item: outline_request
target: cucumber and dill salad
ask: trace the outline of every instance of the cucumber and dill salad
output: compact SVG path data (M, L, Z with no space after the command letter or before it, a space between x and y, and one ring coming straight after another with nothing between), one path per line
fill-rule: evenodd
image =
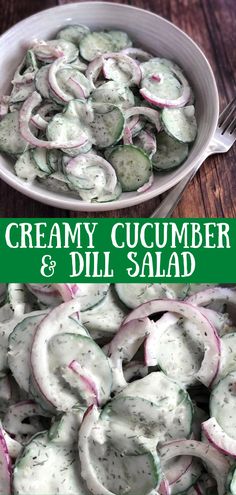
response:
M13 158L15 174L23 180L30 182L37 180L46 188L64 194L69 194L89 202L108 202L116 200L124 191L142 193L152 186L155 174L162 174L180 165L186 160L197 133L193 92L182 70L176 63L161 57L156 57L140 48L133 46L133 42L125 32L113 30L91 32L87 26L73 25L62 28L51 41L35 40L28 49L23 60L17 68L12 80L11 96L0 96L0 150Z
M16 284L0 285L1 302L0 313L0 495L190 495L236 495L236 289L206 284Z

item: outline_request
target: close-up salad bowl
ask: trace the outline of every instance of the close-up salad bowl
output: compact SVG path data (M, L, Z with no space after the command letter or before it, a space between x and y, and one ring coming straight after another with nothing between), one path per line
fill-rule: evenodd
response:
M18 284L0 285L0 493L4 495L181 495L235 495L236 471L236 426L235 419L236 395L235 323L236 293L235 288L205 284Z
M153 58L165 59L166 66L160 76L155 71L145 76L148 81L137 95L136 91L131 108L126 109L130 121L135 115L135 109L141 105L148 123L143 132L146 146L153 146L153 127L159 131L165 129L168 142L167 150L173 135L177 134L177 149L169 150L175 157L181 155L182 159L174 160L170 167L156 165L157 172L151 174L149 165L152 161L146 152L140 155L137 140L141 141L141 135L133 139L130 135L130 128L124 127L121 141L118 138L114 149L109 142L103 154L100 148L95 152L87 147L87 141L80 141L81 148L77 157L74 153L67 155L68 144L63 148L66 158L63 165L70 187L51 188L52 178L44 176L49 172L40 169L39 178L35 179L27 160L32 150L22 158L19 154L19 150L5 145L5 137L13 134L12 116L0 128L0 146L3 152L0 156L0 177L11 186L27 196L47 204L66 209L81 211L105 211L123 208L142 203L163 193L172 187L192 171L201 160L205 157L216 128L219 110L218 93L213 73L207 60L200 48L182 31L164 18L144 10L124 5L99 2L83 2L56 7L38 13L20 22L7 31L0 39L1 80L0 85L0 95L9 95L11 91L11 82L14 77L17 91L22 80L22 67L16 71L29 48L34 47L33 52L44 66L53 61L41 41L52 40L66 26L79 24L87 26L92 31L111 32L111 39L116 31L122 31L133 44L133 54L129 43L122 45L122 58L117 61L113 53L103 66L103 75L109 82L98 80L96 87L100 90L102 84L120 84L120 73L123 65L124 74L126 70L127 56L139 68L137 59L143 57L142 64L148 63L148 53ZM40 105L42 97L38 91L41 79L32 98L30 93L25 105L13 98L13 106L10 111L16 112L22 106L20 130L27 142L29 148L36 148L36 160L42 161L42 154L47 151L37 147L37 143L42 143L43 125L40 129L42 118L38 113L34 122L28 122L34 108ZM49 162L54 164L55 156L52 144L58 137L61 122L57 119L57 125L51 126L51 131L47 133L47 146L52 153ZM90 69L94 59L91 55L95 45L99 58L98 39L92 40L91 44L80 49L80 55L87 57L86 64ZM172 98L178 98L179 102L187 88L189 92L186 101L177 108L177 114L172 119L171 106ZM94 134L98 135L97 123L104 115L106 108L112 106L101 104L99 100L95 104L97 119ZM152 99L152 88L161 82L165 81L164 93L160 93L159 103ZM108 189L98 198L92 194L95 182L103 184L103 180ZM179 126L194 120L189 136L184 127L184 142L182 135L178 136ZM134 148L126 153L130 168L127 173L123 150L120 145ZM114 112L121 112L117 106L110 113L109 125L113 126L117 116ZM157 157L159 161L158 149L163 149L166 153L166 143L160 143L155 139L153 154L157 146ZM55 44L54 49L55 57L65 56L64 51L60 52L60 44ZM157 123L154 116L165 111L166 115ZM78 79L72 81L70 88L78 90ZM128 178L128 186L121 184L124 172ZM66 119L65 107L60 107L61 101L58 112ZM70 142L75 147L74 133L70 131ZM54 105L59 96L52 90L50 94L54 96ZM55 70L51 77L51 84L55 84ZM72 114L74 110L71 100L68 106ZM102 168L102 178L97 173L97 167ZM108 173L109 188L103 176ZM116 50L108 44L107 51L112 52ZM1 109L9 103L2 99ZM38 136L31 130L36 124ZM140 56L141 50L145 51L147 58ZM83 107L77 91L76 100ZM120 183L114 183L116 173ZM64 65L61 73L67 69L69 65ZM79 62L83 65L84 61L80 56ZM143 173L147 179L139 178ZM14 170L16 159L19 163ZM195 106L196 120L193 114ZM140 104L140 93L143 99ZM165 90L170 88L170 94ZM167 103L163 106L164 98ZM136 47L139 54L135 54Z

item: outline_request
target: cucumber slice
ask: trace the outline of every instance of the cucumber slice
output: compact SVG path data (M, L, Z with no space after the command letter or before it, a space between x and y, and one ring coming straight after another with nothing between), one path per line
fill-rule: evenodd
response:
M232 466L232 467L228 476L227 485L228 490L230 495L236 495L236 465Z
M63 39L58 39L54 40L47 40L45 44L39 43L35 44L32 49L34 53L38 60L40 60L45 63L50 63L54 61L58 56L58 54L55 55L55 50L58 50L62 55L67 63L73 62L78 56L78 48L72 43Z
M14 166L16 175L20 178L29 181L33 181L36 177L43 178L46 176L46 173L39 169L32 155L31 151L26 151L21 155L20 155Z
M197 326L189 320L183 319L179 319L176 323L170 324L168 328L158 328L157 345L157 360L158 364L168 377L172 378L177 380L185 386L196 384L196 375L200 369L204 354L204 348L202 344L202 338Z
M91 96L93 102L104 103L112 104L117 106L124 110L131 107L135 105L134 96L131 90L127 87L122 85L115 81L110 81L100 85L94 90Z
M94 414L94 410L89 410L85 416L79 432L79 452L81 463L83 476L91 493L101 493L121 495L125 494L130 495L148 495L155 488L159 485L161 476L160 463L156 451L146 453L139 455L125 455L114 448L110 441L104 441L106 431L102 422L98 420L98 412L95 410L96 416L91 418Z
M83 73L86 73L88 65L87 64L83 59L79 56L75 61L70 64L71 66L72 67L78 70Z
M236 440L236 415L232 413L234 412L236 407L236 372L232 372L224 378L216 385L212 391L210 398L210 412L211 416L215 418L221 427L232 439Z
M221 342L222 345L221 350L221 358L219 376L221 378L225 377L228 374L232 372L236 372L236 332L232 333L229 333L223 336Z
M166 297L170 299L179 299L181 300L185 299L188 294L190 284L172 283L174 284L166 284L162 283L164 284L160 284L165 291L166 293Z
M147 129L140 131L140 132L133 140L133 144L137 147L141 148L151 159L155 153L157 148L155 132L154 129L151 129L147 128Z
M64 152L67 157L65 158L68 158L68 156L74 157L88 153L91 151L92 153L92 142L88 141L84 143L84 145L79 148L74 148L76 149L71 148L71 149L66 148L65 150L63 147L61 151Z
M72 100L67 106L63 112L55 115L48 124L46 133L48 140L61 143L65 143L64 147L68 141L74 140L78 140L78 148L73 148L72 151L77 153L80 149L82 145L88 144L88 141L91 141L91 137L89 131L86 120L88 109L88 105L84 101L80 100ZM65 151L70 151L70 148Z
M86 311L93 308L106 298L107 294L108 293L110 284L102 284L82 283L84 284L79 284L78 289L78 293L77 291L76 296L79 300L81 305L80 310L82 312Z
M84 36L80 43L80 53L83 58L88 61L93 61L97 57L107 52L113 51L113 46L112 37L108 33L100 31L102 32L97 32L89 33L88 35Z
M80 476L80 466L78 457L76 451L70 447L62 446L49 441L46 432L34 436L30 443L26 446L21 456L17 461L14 469L13 486L15 495L40 495L44 494L51 495L59 494L64 495L90 495Z
M79 155L75 158L69 161L65 167L65 172L68 179L72 185L79 193L82 199L89 201L98 200L106 194L114 193L117 182L116 174L110 163L99 156L89 153L83 155Z
M118 199L121 195L122 193L122 188L120 183L118 181L114 191L110 193L107 192L98 196L98 197L91 200L91 202L101 203L102 202L104 203L114 201Z
M7 359L8 341L9 336L13 330L16 325L22 320L23 316L24 315L13 315L12 317L8 319L1 323L0 324L0 340L1 344L0 345L0 376L5 376L5 375L9 368Z
M95 142L98 148L107 148L117 143L122 137L125 123L125 119L123 114L121 110L117 107L112 105L101 103L93 103L94 116L93 121L89 124L92 131L92 135Z
M156 404L161 404L162 407L169 411L173 411L177 406L183 404L181 403L189 398L188 393L180 384L173 380L167 377L164 373L160 372L154 372L145 377L138 381L130 383L119 395L119 397L124 395L134 397L139 396ZM190 407L191 411L191 417L192 415L192 410ZM188 426L188 430L190 429Z
M88 98L90 94L91 90L91 85L89 81L86 76L77 69L70 66L65 66L58 70L56 74L56 78L58 86L62 90L65 95L66 101L72 100L78 97L78 87L76 91L76 83L83 89L84 98ZM75 88L69 84L71 79L75 82Z
M81 408L82 410L75 413L69 413L65 414L59 419L56 418L48 432L48 436L49 440L56 444L69 446L73 445L78 434L79 428L82 422L83 416L85 412L85 409Z
M120 495L126 494L129 495L148 495L158 485L160 478L160 467L157 455L151 453L147 453L138 455L125 455L121 453L108 444L102 447L98 443L95 447L93 453L91 445L91 462L94 467L98 478L105 488L112 491L109 493Z
M115 289L121 301L129 308L133 309L140 305L153 299L164 298L165 296L165 292L161 285L162 284L115 284Z
M37 70L38 68L38 66L36 58L34 53L33 50L29 49L26 54L25 61L25 62L27 66L28 71L33 72Z
M50 174L53 170L49 167L47 159L47 150L44 148L36 148L32 150L32 157L36 165L40 170L46 174Z
M34 381L33 385L46 402L51 406L57 407L61 411L70 411L77 403L79 399L78 394L62 381L59 371L59 365L62 371L74 361L78 361L85 372L88 368L89 375L96 376L95 382L101 387L101 400L103 400L111 386L111 373L108 361L102 351L92 339L79 335L78 329L76 339L72 336L76 333L74 332L61 337L65 347L64 351L60 344L60 339L61 335L70 330L68 322L70 316L79 310L80 303L75 299L57 307L52 310L37 328L34 338L31 353L31 363ZM76 321L83 332L86 330Z
M25 101L35 90L35 86L34 82L31 83L27 82L29 83L21 84L14 84L13 87L10 97L9 103L12 104L17 104Z
M45 419L44 418L49 416L40 407L38 404L31 400L27 400L12 405L8 409L4 417L3 422L3 426L7 433L12 437L18 442L23 445L29 442L32 436L39 432L43 431L45 427L44 423Z
M80 43L80 53L83 58L88 61L93 61L97 57L105 53L110 52L118 52L123 49L132 45L132 44L127 34L121 31L116 31L106 32L100 31L98 32L94 32L84 36Z
M149 77L153 75L158 75L167 73L168 74L169 74L171 69L174 69L178 71L182 72L181 68L170 60L163 58L157 57L153 57L155 58L152 58L146 62L140 64L140 66L143 76L143 78Z
M29 393L30 365L30 352L35 331L38 324L46 315L46 311L39 311L27 315L27 317L23 318L21 322L16 325L9 337L8 346L9 347L8 354L8 363L11 371L16 381L21 389Z
M43 66L37 71L35 78L35 82L36 90L40 93L43 98L50 99L50 96L48 79L50 64Z
M124 49L132 46L132 42L129 37L127 33L117 30L113 30L109 31L109 35L112 37L113 46L113 50L114 52L118 52Z
M49 168L54 171L60 170L62 157L62 154L60 150L47 150L46 156L46 160Z
M83 25L77 24L73 25L70 25L66 26L57 33L56 38L61 39L72 42L73 43L77 46L79 46L79 44L82 39L85 35L89 34L90 31L88 27Z
M49 343L48 352L48 357L50 364L50 383L46 384L46 388L52 389L54 385L54 393L59 393L56 402L61 399L62 401L66 388L60 385L60 370L68 384L69 373L72 378L74 386L70 393L66 393L69 397L68 402L72 407L76 405L84 405L80 400L79 395L85 396L79 382L79 378L71 369L68 370L70 364L75 361L79 364L84 375L90 382L90 376L92 381L96 384L98 404L103 404L109 399L111 390L112 381L110 364L106 356L97 344L90 338L67 333L54 336ZM76 392L76 382L78 382L78 386L79 396ZM65 378L64 369L67 368L68 372ZM66 407L67 411L67 405L62 403L62 407Z
M120 302L117 297L113 287L111 287L107 293L106 297L102 299L102 301L91 309L89 309L81 313L81 320L84 325L88 330L93 338L96 339L101 338L115 334L118 330L123 320L127 314L127 310Z
M121 184L123 191L135 191L148 182L151 176L152 172L152 164L149 158L141 149L136 147L132 145L126 145L122 146L118 146L114 148L109 156L109 160L116 172L118 179Z
M174 109L165 108L161 113L161 118L163 126L166 132L173 138L182 143L190 143L194 141L196 137L197 133L197 124L195 116L195 110L193 105L182 108Z
M113 80L124 86L139 86L141 78L141 72L138 65L130 58L119 52L116 57L115 54L111 54L111 56L104 61L103 66L103 71L106 79Z
M189 151L188 144L179 142L175 139L174 139L164 132L162 132L157 135L157 151L152 158L153 168L158 171L165 171L173 168L178 166L184 162L187 158Z
M152 407L157 406L156 414L156 443L178 438L187 438L191 432L193 412L190 397L184 388L176 382L167 377L161 372L154 372L137 381L130 383L111 403L112 408L116 407L116 400L120 400L121 397L130 397L135 400L129 404L132 410L132 416L127 415L121 412L121 406L120 405L118 416L123 417L125 421L131 421L131 417L136 420L134 422L137 427L139 422L142 429L142 422L146 423L146 428L149 422L149 435L152 435L152 429L155 427L147 412L144 414L144 408L139 408L137 397L149 402L151 416L151 403ZM138 416L140 420L137 422Z
M146 89L155 97L163 98L167 98L172 100L176 99L181 95L182 89L182 85L172 72L166 70L159 77L159 73L156 77L155 75L143 78L142 80L141 87Z
M19 111L14 111L9 113L4 116L0 122L0 150L13 155L17 155L24 152L29 148L29 145L21 136L19 128Z
M10 304L12 309L13 309L14 315L18 315L20 316L24 314L25 312L30 311L31 305L31 301L30 304L27 295L27 291L24 284L15 283L11 283L9 284L8 285L7 290L9 301Z
M43 179L39 179L39 181L43 186L43 187L55 192L64 194L65 193L69 194L67 193L73 194L70 190L69 184L67 180L66 179L65 175L59 172L55 172L50 175L48 175L44 178Z
M30 397L32 397L40 406L47 414L52 416L55 415L55 408L48 403L44 398L41 393L36 383L32 374L31 374L30 378L29 389L29 393Z

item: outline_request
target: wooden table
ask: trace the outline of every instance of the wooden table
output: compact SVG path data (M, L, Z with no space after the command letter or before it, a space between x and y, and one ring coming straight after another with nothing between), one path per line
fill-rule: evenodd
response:
M196 41L208 58L212 66L217 81L220 97L221 109L232 99L235 91L236 61L236 38L235 34L236 0L128 0L122 2L150 10L170 20L182 29ZM236 146L226 155L217 155L207 159L199 172L186 191L182 200L174 213L173 217L236 217ZM7 217L15 216L22 217L30 216L35 217L86 217L85 213L72 212L46 206L30 199L17 192L1 181L0 186L0 217ZM0 29L2 33L12 25L24 18L40 10L60 4L68 3L65 0L0 0ZM127 209L93 216L140 217L148 217L158 203L158 199L154 199L141 205Z

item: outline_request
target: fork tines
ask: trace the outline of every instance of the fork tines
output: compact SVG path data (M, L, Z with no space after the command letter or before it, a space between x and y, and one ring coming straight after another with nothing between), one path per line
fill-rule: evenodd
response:
M236 117L233 118L233 115L236 109L236 96L226 107L220 115L218 123L218 126L221 130L223 135L227 130L230 134L234 131L236 123Z

